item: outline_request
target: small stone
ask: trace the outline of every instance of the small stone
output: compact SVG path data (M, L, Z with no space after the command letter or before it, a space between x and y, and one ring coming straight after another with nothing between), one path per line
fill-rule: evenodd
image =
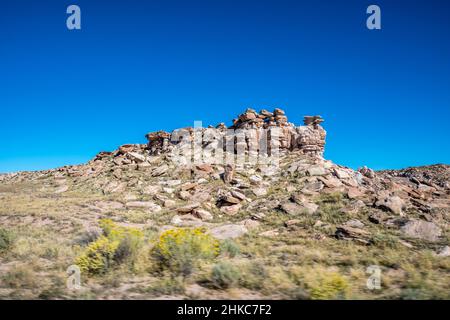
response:
M241 206L240 204L236 204L234 205L226 206L222 206L220 209L220 211L228 215L234 215L239 212L240 208L241 210Z
M310 166L306 171L309 176L322 176L327 174L328 173L326 169L322 166Z
M179 194L180 199L184 200L188 200L192 196L189 192L185 191L180 191Z
M245 200L246 200L246 196L242 193L234 190L232 192L231 190L231 195L235 198L236 198L242 201Z
M162 165L152 170L151 175L151 176L155 177L160 176L166 173L169 169L170 168L166 165Z
M233 197L229 195L224 197L223 196L222 201L230 204L237 204L241 202L241 200L237 198Z
M256 188L252 189L253 194L256 194L254 195L258 197L262 196L265 196L267 193L267 189L262 187L258 188Z
M253 175L249 177L249 179L252 184L258 184L262 182L263 180L264 179L260 176L258 175Z
M145 162L146 158L145 156L135 152L128 152L127 155L129 159L136 162L136 163L140 163Z
M213 219L213 215L209 212L203 209L195 209L193 212L193 214L194 216L199 218L204 221L211 220Z
M171 208L175 206L176 204L177 203L173 200L168 199L164 201L163 206L167 208Z
M336 238L343 240L354 240L363 244L368 244L370 243L369 238L370 234L368 231L358 228L356 228L348 226L338 226L335 234Z
M178 208L177 207L177 212L184 214L190 213L195 209L201 206L200 205L199 203L192 203L185 206Z
M349 227L358 228L363 228L365 225L360 221L356 219L352 219L352 220L347 221L344 225Z
M450 247L448 246L446 246L442 248L437 255L441 257L449 257L450 255Z

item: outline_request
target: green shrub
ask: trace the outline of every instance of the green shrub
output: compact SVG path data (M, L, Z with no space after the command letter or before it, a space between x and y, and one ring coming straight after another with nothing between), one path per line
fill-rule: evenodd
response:
M318 278L318 282L310 287L310 293L312 299L341 299L346 297L346 291L348 287L348 283L346 279L336 272L328 272L320 275Z
M152 251L152 254L161 270L169 270L175 275L189 276L198 265L201 260L210 260L216 257L219 252L219 243L217 239L206 233L204 229L200 228L191 229L187 228L177 228L168 230L162 233L159 238Z
M1 228L0 229L0 253L6 251L10 249L13 243L13 234L9 231L5 229Z
M264 280L268 277L268 273L263 263L257 261L253 261L248 264L242 267L242 272L243 274L240 280L240 284L241 286L251 290L261 290L264 286Z
M321 194L316 202L319 206L318 214L320 219L321 220L328 223L337 224L344 222L347 218L347 215L343 214L341 210L344 206L344 198L342 193L337 192L335 193L325 194Z
M373 244L381 248L397 248L398 240L395 236L383 233L378 233L373 236L372 239Z
M220 243L220 253L225 255L231 258L233 258L240 254L240 248L233 240L227 239Z
M143 242L143 235L140 230L133 228L117 226L115 223L108 219L100 220L100 225L103 231L103 235L93 242L89 244L81 254L77 258L75 263L79 266L82 271L92 274L101 274L105 273L115 264L120 264L126 261L133 263L138 254L138 250Z
M223 289L231 287L235 285L239 280L241 276L240 271L235 267L231 264L227 262L220 262L214 266L211 273L211 279L213 286L219 288Z

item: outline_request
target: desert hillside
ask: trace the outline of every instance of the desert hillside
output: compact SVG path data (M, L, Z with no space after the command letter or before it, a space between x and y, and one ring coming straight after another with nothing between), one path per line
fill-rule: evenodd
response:
M365 166L356 171L323 158L326 134L320 116L307 116L302 127L290 123L282 110L256 112L249 108L228 127L224 124L208 128L184 128L170 133L162 131L147 134L148 143L123 145L113 152L101 152L86 164L36 172L22 172L0 175L0 298L39 299L259 299L450 299L450 181L450 166L442 164L398 170L373 171ZM181 157L195 139L200 134L203 159ZM67 288L69 266L77 266L81 271L81 288ZM367 287L371 265L380 269L380 288ZM262 156L258 141L275 138L275 143L267 145L267 155ZM217 162L217 150L225 151L218 156L231 156L232 162ZM239 133L231 137L231 149L224 148L231 131ZM243 155L243 161L235 161L240 149Z

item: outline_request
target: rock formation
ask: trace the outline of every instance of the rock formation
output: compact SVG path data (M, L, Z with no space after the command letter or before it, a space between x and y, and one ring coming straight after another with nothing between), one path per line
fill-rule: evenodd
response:
M156 155L172 151L175 146L189 148L196 138L203 143L202 147L213 149L221 148L228 151L234 149L235 153L241 150L247 153L257 153L266 152L269 156L275 147L279 147L281 152L299 150L305 154L322 157L324 150L326 132L320 125L324 120L319 116L304 116L304 126L296 126L289 122L283 110L276 108L272 113L264 109L258 113L252 109L248 109L233 120L233 125L227 128L223 122L214 128L185 128L176 130L171 133L163 131L153 132L146 135L148 142L148 150L151 155Z

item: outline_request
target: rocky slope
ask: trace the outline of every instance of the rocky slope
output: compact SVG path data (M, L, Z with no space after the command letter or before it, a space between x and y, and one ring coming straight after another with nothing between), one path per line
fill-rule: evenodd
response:
M147 134L148 143L123 145L113 152L101 152L87 164L37 172L23 172L0 175L0 226L15 234L14 244L0 255L0 297L51 298L159 298L163 297L218 298L449 298L450 286L449 272L450 166L440 165L377 172L365 167L356 171L323 159L326 132L321 126L322 118L306 116L303 127L291 124L282 110L256 112L248 108L228 129L223 123L214 128L184 128L170 133L162 131ZM203 227L213 236L223 242L231 242L240 250L236 257L219 256L219 261L225 260L241 270L238 282L229 288L219 290L206 285L211 266L207 264L183 282L180 290L155 290L156 286L170 288L170 283L161 284L151 272L116 268L102 277L84 277L83 290L69 291L65 288L65 269L72 264L80 249L78 239L98 230L98 221L106 217L124 226L131 226L145 231L149 239L157 237L162 231L178 227ZM201 150L221 150L220 156L243 153L245 159L237 164L211 160L211 153L203 154L202 161L179 161L180 151L189 149L199 136ZM366 268L371 265L379 266L383 273L381 290L368 290ZM315 294L327 286L328 277L341 277L346 284L338 295ZM261 155L261 139L268 154L252 162L252 155ZM275 154L277 159L276 165L270 160Z

